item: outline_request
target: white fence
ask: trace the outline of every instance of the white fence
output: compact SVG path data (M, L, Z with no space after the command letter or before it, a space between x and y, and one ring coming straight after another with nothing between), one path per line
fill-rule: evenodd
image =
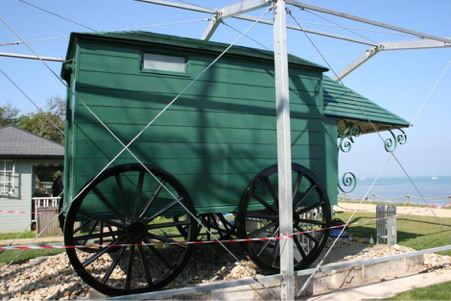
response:
M61 197L33 197L32 200L34 213L33 217L32 222L36 222L38 209L39 208L55 207L58 208Z

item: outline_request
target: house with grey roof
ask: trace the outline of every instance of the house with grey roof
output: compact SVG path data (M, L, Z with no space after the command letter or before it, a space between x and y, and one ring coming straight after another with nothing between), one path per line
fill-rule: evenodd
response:
M35 135L27 131L11 126L0 127L0 232L14 232L21 231L27 228L30 229L32 222L35 218L35 207L32 198L36 196L41 197L51 196L51 186L55 172L63 170L64 147L54 142Z

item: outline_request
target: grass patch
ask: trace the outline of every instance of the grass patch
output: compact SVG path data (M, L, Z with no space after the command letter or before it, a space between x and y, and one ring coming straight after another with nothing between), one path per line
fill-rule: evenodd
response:
M14 264L18 264L23 263L31 259L38 257L55 255L64 252L64 250L60 249L45 249L41 250L17 250L5 251L1 253L0 254L0 265L3 264L9 264L14 258ZM17 258L15 260L16 255L19 254Z
M18 232L14 232L16 233L0 233L0 240L15 239L20 233ZM19 239L24 238L32 238L36 237L36 233L33 231L25 231L20 235Z
M398 244L419 250L442 246L451 244L451 218L441 218L406 215L399 215L397 220L398 236ZM373 219L375 218L375 213L363 213L357 212L350 223L359 222L359 224L352 226L347 230L353 237L369 238L371 236L376 239L376 223ZM351 215L351 212L336 213L333 217L337 217L346 222ZM444 255L451 255L451 251L440 252Z
M451 282L446 282L444 283L438 284L422 288L415 289L407 292L401 293L387 300L451 300Z

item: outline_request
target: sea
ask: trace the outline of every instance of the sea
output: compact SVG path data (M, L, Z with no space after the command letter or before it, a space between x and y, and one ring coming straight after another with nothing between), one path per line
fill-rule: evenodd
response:
M380 177L369 191L367 195L367 199L373 201L382 201L402 203L411 203L423 205L436 205L440 206L451 205L451 176L410 176L411 182L407 176L402 177ZM358 178L355 190L343 196L359 200L365 195L375 178Z

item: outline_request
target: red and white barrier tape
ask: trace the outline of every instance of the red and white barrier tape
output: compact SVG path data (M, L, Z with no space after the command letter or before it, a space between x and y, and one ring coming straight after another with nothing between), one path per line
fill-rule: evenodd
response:
M24 214L29 213L28 211L24 211L10 210L4 210L0 209L0 214Z
M0 246L0 251L15 250L28 250L51 249L76 249L99 248L109 247L112 248L138 246L145 246L149 244L141 243L133 244L127 243L129 244L94 244L72 245L45 244L37 245L22 245ZM303 235L301 234L344 228L344 224L319 229L303 231L299 231L292 234L283 234L279 236L271 237L244 238L240 239L234 239L220 240L220 242L225 244L230 243L245 243L265 241L272 240L276 241L285 238L293 238L297 235ZM177 241L161 244L170 245L200 245L215 244L219 242L216 240L211 240L207 241ZM388 217L381 217L368 220L365 222L356 222L348 224L347 227L370 222L382 219L386 219Z

